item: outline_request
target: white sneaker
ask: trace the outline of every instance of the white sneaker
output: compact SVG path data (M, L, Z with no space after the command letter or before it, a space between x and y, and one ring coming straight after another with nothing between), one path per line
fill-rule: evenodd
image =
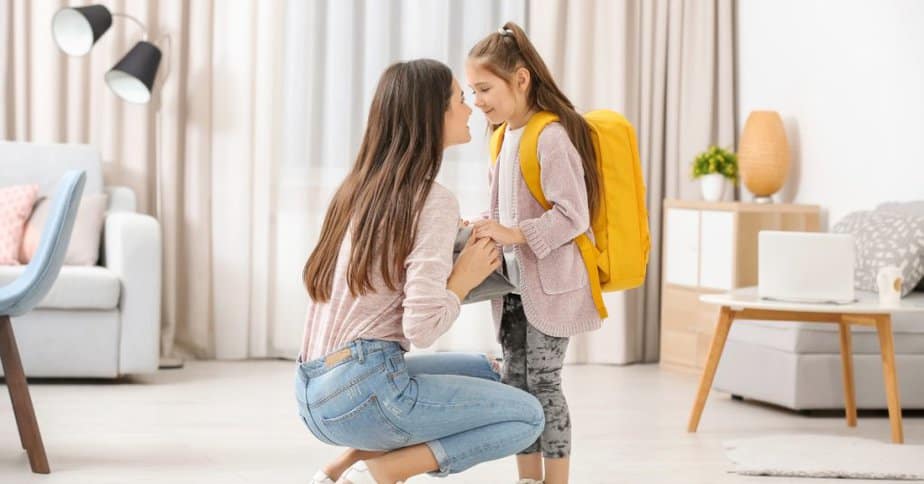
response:
M522 479L518 480L516 484L543 484L544 481L525 478L527 479Z
M345 482L351 484L378 484L369 471L367 466L363 461L359 461L345 471L338 482Z
M310 482L310 484L335 484L333 480L322 470L318 470Z

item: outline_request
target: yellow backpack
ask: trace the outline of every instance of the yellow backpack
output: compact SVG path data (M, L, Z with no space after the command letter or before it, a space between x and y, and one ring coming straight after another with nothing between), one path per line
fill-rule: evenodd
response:
M574 238L587 268L593 298L601 318L608 317L601 293L636 288L644 282L649 254L650 243L644 185L634 129L622 115L609 110L598 110L586 114L585 118L590 126L601 184L601 199L597 216L590 222L596 245L584 233ZM548 124L558 121L558 116L549 112L538 112L530 118L521 137L519 152L521 173L532 195L544 209L549 210L552 206L545 198L541 188L540 167L538 156L538 136ZM492 163L496 163L506 126L502 124L492 135L490 146Z

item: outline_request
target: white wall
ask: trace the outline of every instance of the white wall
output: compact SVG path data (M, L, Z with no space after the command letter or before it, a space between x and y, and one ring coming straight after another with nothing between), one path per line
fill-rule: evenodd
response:
M819 204L827 211L829 227L850 211L868 209L885 200L924 199L924 0L739 0L738 5L738 101L739 133L750 110L771 109L779 111L786 125L793 163L788 181L778 197L785 201Z

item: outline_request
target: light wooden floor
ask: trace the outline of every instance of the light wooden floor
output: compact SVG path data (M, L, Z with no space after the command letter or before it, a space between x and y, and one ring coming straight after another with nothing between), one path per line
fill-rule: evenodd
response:
M0 396L0 483L172 483L306 483L318 466L338 450L315 441L296 416L293 392L293 363L281 361L251 362L191 362L183 370L171 370L121 383L73 382L32 384L32 393L52 469L50 477L30 474L25 452L21 450L8 397ZM724 439L780 433L818 433L850 435L889 440L889 426L885 414L861 414L858 428L848 429L839 415L809 417L768 406L731 400L726 394L713 393L703 415L699 433L689 435L685 430L698 379L695 375L664 370L655 365L619 366L567 366L564 379L574 427L573 483L790 483L789 479L735 476L720 447ZM479 465L466 473L444 479L421 477L410 482L483 483L515 483L513 459ZM924 444L924 419L918 415L905 418L906 443ZM807 484L845 481L801 480Z

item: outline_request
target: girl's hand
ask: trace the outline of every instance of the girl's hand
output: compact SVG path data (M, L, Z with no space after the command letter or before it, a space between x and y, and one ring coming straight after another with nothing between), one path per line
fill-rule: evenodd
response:
M460 254L454 265L447 283L447 288L455 293L459 297L460 301L465 299L466 295L500 266L500 255L497 248L490 239L476 239L473 232Z
M474 233L477 238L482 238L487 237L491 239L496 243L504 246L520 244L525 244L526 240L522 232L519 228L513 228L507 227L493 220L479 220L474 223L475 228Z

